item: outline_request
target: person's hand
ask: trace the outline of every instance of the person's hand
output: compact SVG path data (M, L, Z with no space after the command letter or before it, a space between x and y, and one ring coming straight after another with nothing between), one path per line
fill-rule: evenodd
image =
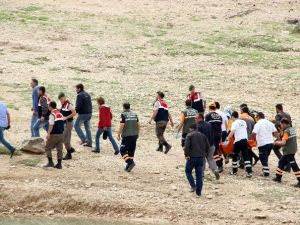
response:
M185 156L186 160L190 160L190 156L186 156L186 158Z

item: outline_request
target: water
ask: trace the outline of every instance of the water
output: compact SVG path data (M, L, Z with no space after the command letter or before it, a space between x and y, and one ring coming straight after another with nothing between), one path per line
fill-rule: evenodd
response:
M113 221L98 219L75 218L58 218L40 217L28 218L4 217L0 217L0 225L147 225L143 223L133 222L129 222Z

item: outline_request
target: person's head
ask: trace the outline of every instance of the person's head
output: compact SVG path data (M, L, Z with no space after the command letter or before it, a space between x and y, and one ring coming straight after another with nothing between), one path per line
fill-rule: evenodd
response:
M194 85L190 85L189 88L189 90L191 94L195 92L195 86Z
M189 99L188 98L185 102L185 104L187 107L191 107L192 105L192 101Z
M44 86L40 86L38 91L39 95L39 96L43 96L46 92L46 88Z
M256 116L256 117L258 120L263 119L265 119L265 116L263 112L258 112Z
M189 128L190 132L197 130L197 125L196 124L192 124Z
M280 125L283 130L290 126L290 122L287 118L283 118L280 123Z
M240 105L240 109L245 108L243 107L247 107L249 106L245 103L244 103Z
M58 99L60 100L61 104L64 104L65 103L67 99L64 93L62 91L60 94L59 92Z
M209 102L208 107L209 107L209 111L210 111L212 112L216 110L216 106L215 102Z
M249 108L245 106L246 107L242 107L241 109L241 113L245 113L249 115L250 113L250 112Z
M204 115L200 113L196 115L195 120L197 124L202 123L204 120Z
M281 104L277 104L276 107L276 112L278 113L283 111L283 105Z
M123 107L124 111L129 111L130 109L130 103L129 102L125 102L124 104L123 102Z
M33 78L31 81L30 87L31 86L33 88L37 86L38 86L38 80Z
M236 111L234 111L231 116L231 117L233 120L237 120L239 117L239 113Z
M80 83L81 84L78 84L75 86L77 94L78 93L82 91L84 91L84 85Z
M101 97L97 98L97 102L99 106L106 104L105 103L105 99L104 98L100 96Z
M216 109L220 109L220 103L219 102L215 102L216 108Z
M57 108L57 105L55 101L51 101L48 106L49 111L51 111Z
M159 91L157 93L157 99L162 99L166 96L165 95L163 92Z

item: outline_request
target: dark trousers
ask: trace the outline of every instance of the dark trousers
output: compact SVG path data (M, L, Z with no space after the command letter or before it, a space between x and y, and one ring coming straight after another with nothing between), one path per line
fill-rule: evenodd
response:
M127 164L127 165L131 165L134 161L134 157L136 148L136 144L138 137L139 136L127 136L122 138L121 147L120 149L121 155Z
M214 139L215 150L214 157L213 157L216 162L216 163L219 168L223 167L223 158L222 160L221 155L219 149L219 145L221 141L221 138L223 137L219 136L215 136Z
M192 188L196 188L196 193L199 195L201 195L203 183L202 171L204 160L202 157L193 157L186 161L186 166L185 170L186 176L190 185ZM192 173L193 169L195 169L196 177L196 184Z
M269 156L273 148L273 144L269 144L262 146L258 147L259 151L259 158L263 167L262 169L264 177L265 176L269 176L270 173L269 170L268 162Z
M295 159L295 154L291 154L287 155L283 155L280 159L278 165L278 167L276 171L276 176L281 179L284 171L284 169L288 163L291 167L298 181L300 182L300 170L298 165Z
M159 147L162 148L163 146L167 146L169 145L164 136L165 131L168 123L167 121L160 121L156 123L156 135L158 139L159 143Z
M252 173L252 167L251 162L249 157L248 148L248 143L247 139L244 139L234 143L234 148L232 158L232 171L235 175L236 174L238 170L238 166L237 162L240 151L244 160L245 168L247 173Z
M228 135L228 132L226 131L222 131L222 142L225 142Z
M187 134L182 134L181 146L184 147L185 145L185 141Z

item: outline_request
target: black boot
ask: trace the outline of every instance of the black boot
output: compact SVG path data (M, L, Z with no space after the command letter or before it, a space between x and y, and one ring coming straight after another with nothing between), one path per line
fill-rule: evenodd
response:
M167 154L169 152L172 147L171 145L167 144L165 147L165 152L163 153Z
M162 152L163 152L163 145L161 144L159 144L159 148L158 146L157 151Z
M53 164L52 158L48 157L48 164L44 165L44 168L47 168L54 167L54 162Z
M75 150L72 146L70 149L71 154L72 153L76 152L75 151Z
M57 165L56 163L55 168L60 169L62 169L62 161L63 160L59 159Z
M71 149L68 149L66 154L64 158L62 159L65 160L71 160L72 158Z
M273 177L273 181L280 183L281 183L281 177L277 176L274 178Z

